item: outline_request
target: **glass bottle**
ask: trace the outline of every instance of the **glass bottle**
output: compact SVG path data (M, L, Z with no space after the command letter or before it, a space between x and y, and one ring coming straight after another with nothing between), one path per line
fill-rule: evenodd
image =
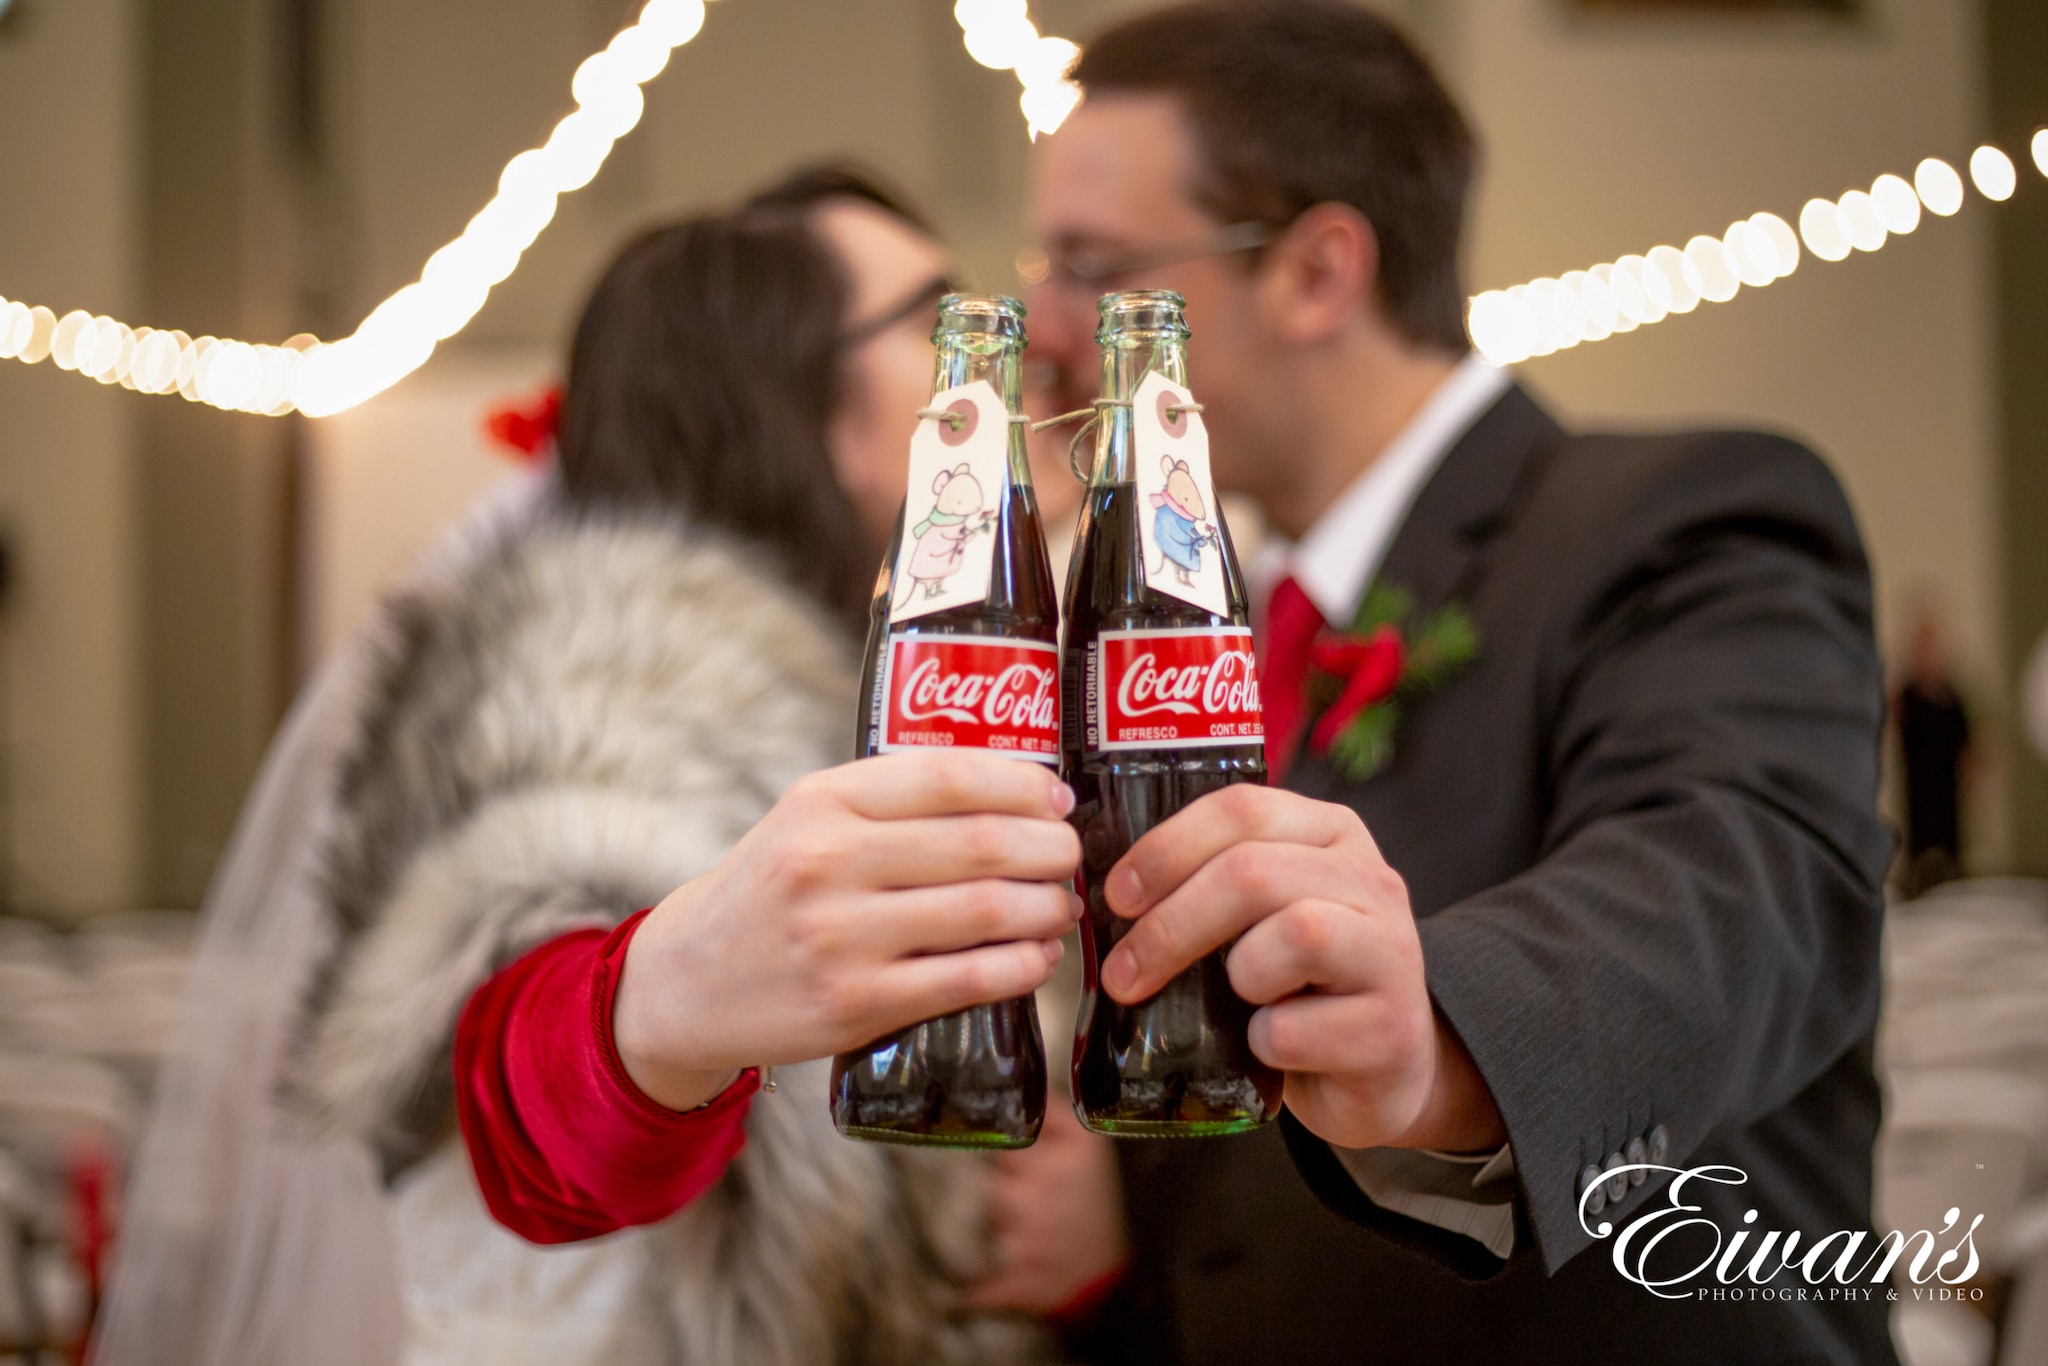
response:
M1019 414L1025 307L1005 295L953 294L941 300L934 342L938 349L930 423L943 423L947 439L969 441L980 410L1005 426L1006 454L974 484L980 511L943 495L967 487L944 470L945 486L931 495L914 479L877 581L862 683L858 751L863 756L926 745L981 749L1051 765L1058 763L1058 603L1028 464ZM874 1141L966 1148L1015 1148L1034 1142L1045 1114L1046 1066L1034 1000L1028 995L915 1025L835 1059L830 1090L833 1118L843 1135ZM986 596L979 601L905 617L934 583L950 592L949 582L914 578L912 571L946 563L947 548L980 533L991 538ZM959 391L982 382L994 391L978 411ZM905 522L912 522L912 546L905 548Z
M1164 590L1174 569L1161 556L1148 583L1144 526L1160 514L1167 489L1140 498L1137 396L1149 375L1177 386L1172 396L1151 385L1145 401L1174 423L1196 408L1187 394L1186 325L1182 296L1163 290L1109 294L1100 299L1101 398L1095 460L1067 585L1062 671L1064 775L1078 797L1071 819L1082 838L1084 990L1071 1067L1076 1112L1089 1129L1119 1137L1203 1136L1250 1131L1277 1117L1283 1076L1254 1057L1246 1038L1252 1008L1229 985L1222 949L1211 953L1137 1005L1120 1005L1099 987L1101 963L1133 924L1111 913L1102 891L1107 874L1135 841L1189 803L1232 784L1267 780L1245 591L1226 527L1207 486L1203 533L1221 561L1216 613ZM1197 483L1208 483L1204 434Z

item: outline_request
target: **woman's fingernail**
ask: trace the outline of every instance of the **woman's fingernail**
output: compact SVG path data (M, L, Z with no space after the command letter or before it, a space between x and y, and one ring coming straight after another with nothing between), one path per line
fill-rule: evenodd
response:
M1136 970L1127 952L1120 949L1113 952L1105 962L1102 971L1103 984L1114 994L1121 995L1128 992L1136 980Z
M1143 887L1141 879L1134 869L1127 865L1121 865L1112 870L1107 881L1105 890L1112 907L1120 911L1133 912L1142 905Z
M1053 802L1056 814L1061 817L1065 817L1075 809L1077 800L1073 789L1065 782L1057 782L1054 787Z

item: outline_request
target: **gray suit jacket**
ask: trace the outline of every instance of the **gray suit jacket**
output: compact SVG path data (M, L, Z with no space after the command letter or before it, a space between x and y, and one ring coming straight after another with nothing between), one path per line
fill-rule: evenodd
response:
M1848 505L1824 464L1792 441L1752 433L1568 436L1519 388L1511 388L1448 454L1393 543L1379 580L1414 592L1420 612L1456 600L1477 623L1481 654L1438 694L1408 708L1388 766L1362 783L1303 755L1289 786L1355 808L1409 888L1435 1001L1471 1050L1501 1109L1517 1159L1517 1250L1504 1265L1469 1239L1373 1206L1322 1143L1293 1122L1242 1139L1119 1145L1135 1250L1133 1273L1093 1353L1104 1358L1202 1363L1443 1362L1890 1362L1883 1285L1858 1301L1667 1301L1624 1279L1577 1217L1583 1170L1655 1141L1671 1166L1739 1166L1750 1183L1706 1193L1723 1230L1801 1230L1802 1241L1870 1226L1870 1153L1880 1110L1870 1059L1878 1004L1881 879L1892 845L1875 812L1882 697L1866 562ZM1599 1215L1620 1225L1664 1200L1654 1177Z

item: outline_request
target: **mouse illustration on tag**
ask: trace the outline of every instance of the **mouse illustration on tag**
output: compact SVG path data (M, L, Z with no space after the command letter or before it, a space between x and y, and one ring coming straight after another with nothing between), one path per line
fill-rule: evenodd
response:
M1191 574L1201 572L1203 547L1218 544L1216 527L1207 521L1206 503L1186 461L1163 455L1160 466L1166 477L1165 486L1149 497L1155 509L1153 535L1161 553L1160 571L1170 562L1180 583L1192 587Z
M965 462L939 471L932 486L934 501L930 511L910 529L914 546L906 568L907 590L899 607L920 584L925 598L937 598L945 590L947 578L961 570L970 538L991 531L995 511L984 506L985 492Z

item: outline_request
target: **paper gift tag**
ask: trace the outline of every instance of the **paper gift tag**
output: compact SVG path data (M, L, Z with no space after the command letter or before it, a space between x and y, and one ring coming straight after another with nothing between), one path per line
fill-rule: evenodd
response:
M1188 390L1155 372L1145 377L1133 397L1136 479L1146 587L1222 616L1229 615L1217 507L1210 467L1208 438L1199 413L1184 410L1193 400Z
M934 394L928 408L958 416L959 422L933 417L921 419L911 443L903 535L892 582L891 623L899 623L928 614L978 603L988 596L997 519L1009 486L1007 409L989 382L981 380Z

